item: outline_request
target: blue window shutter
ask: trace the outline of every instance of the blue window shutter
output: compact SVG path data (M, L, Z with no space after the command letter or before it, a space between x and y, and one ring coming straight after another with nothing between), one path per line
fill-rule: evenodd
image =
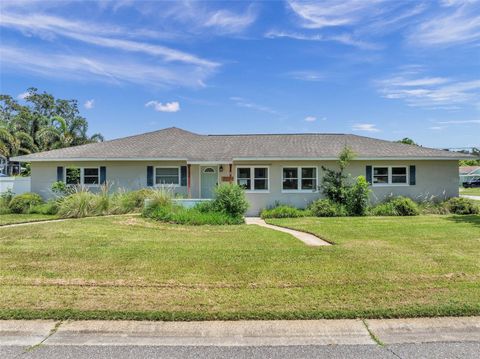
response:
M373 183L372 180L372 166L366 166L366 178L367 182L371 185Z
M153 166L147 166L147 186L153 186L154 183L153 178L154 171Z
M57 181L59 181L63 182L64 180L64 168L60 166L58 167L57 168Z
M416 185L416 166L412 165L411 165L409 170L409 174L410 178L409 183L411 185Z
M106 183L106 167L102 166L101 168L100 166L100 184L102 185Z
M181 186L187 186L187 166L181 166Z

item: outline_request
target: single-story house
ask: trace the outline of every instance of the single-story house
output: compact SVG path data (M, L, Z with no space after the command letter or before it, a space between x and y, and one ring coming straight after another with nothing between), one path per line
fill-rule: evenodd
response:
M222 183L237 183L245 188L247 198L250 203L249 215L257 214L262 209L279 203L304 207L322 195L317 189L322 177L322 167L337 168L337 160L341 151L347 146L357 154L347 170L354 177L364 175L372 186L372 201L378 201L392 195L402 195L417 199L436 197L441 199L458 196L458 160L473 157L463 154L398 143L349 134L284 134L202 135L175 128L168 128L157 131L108 141L20 156L12 160L31 163L31 189L46 198L52 197L51 186L55 181L64 181L68 184L80 184L94 189L107 182L112 186L130 190L142 188L168 185L178 194L187 198L203 199L212 197L216 185Z

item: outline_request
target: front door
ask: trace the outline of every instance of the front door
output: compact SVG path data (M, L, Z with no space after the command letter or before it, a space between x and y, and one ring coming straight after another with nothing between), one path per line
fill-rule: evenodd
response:
M218 170L217 166L207 166L203 167L200 167L201 175L201 198L214 198L214 190L218 183Z

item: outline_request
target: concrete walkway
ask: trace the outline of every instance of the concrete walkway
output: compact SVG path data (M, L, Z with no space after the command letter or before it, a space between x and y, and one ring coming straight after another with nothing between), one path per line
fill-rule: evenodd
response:
M309 246L327 246L331 244L309 233L299 231L278 226L268 224L262 219L258 217L246 217L245 220L246 224L251 225L258 225L267 228L286 233L290 234L304 243Z
M480 196L468 195L460 195L460 197L471 199L480 201Z
M379 320L306 320L278 321L233 321L177 322L119 321L81 321L59 322L42 320L26 321L0 321L0 346L26 346L32 348L41 346L100 346L104 345L115 346L129 345L138 346L284 346L307 345L384 345L406 343L457 342L480 342L480 317L463 317L453 318L440 318L395 319Z

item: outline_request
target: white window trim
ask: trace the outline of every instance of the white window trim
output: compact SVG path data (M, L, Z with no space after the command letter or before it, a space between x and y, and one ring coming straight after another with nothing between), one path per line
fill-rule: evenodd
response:
M251 184L250 189L246 189L244 193L270 193L270 183L271 171L270 166L266 165L257 165L253 166L236 166L234 172L234 183L237 184L238 173L238 169L245 168L249 168L250 170L250 176ZM254 187L254 179L255 181L254 173L254 169L256 168L267 168L268 175L267 178L267 183L268 189L266 190L257 190L253 189Z
M154 187L175 187L173 188L181 187L181 167L179 166L155 166L153 175ZM178 173L178 184L157 184L156 181L156 177L157 177L156 173L156 169L158 169L159 168L164 168L177 169Z
M410 184L410 172L409 166L405 165L382 166L378 165L379 166L372 166L372 187L400 187L409 186ZM388 168L388 183L383 184L381 183L374 183L374 174L375 168ZM392 168L405 168L406 170L406 183L392 183Z
M92 166L87 166L83 167L77 166L65 166L64 169L63 173L64 183L69 186L75 186L71 184L67 184L67 169L74 169L78 168L80 171L80 183L76 186L92 187L92 188L99 187L101 186L100 179L100 167ZM85 168L90 169L97 169L98 171L98 184L85 184L84 181L84 170Z
M314 193L318 192L319 178L319 173L318 166L290 166L286 165L281 167L281 180L280 184L281 192L284 193ZM315 177L316 183L316 188L312 190L310 189L301 189L302 176L301 169L303 168L314 168L316 171L316 179ZM298 187L300 188L293 190L291 189L287 190L283 189L284 173L284 168L297 168L297 173Z

